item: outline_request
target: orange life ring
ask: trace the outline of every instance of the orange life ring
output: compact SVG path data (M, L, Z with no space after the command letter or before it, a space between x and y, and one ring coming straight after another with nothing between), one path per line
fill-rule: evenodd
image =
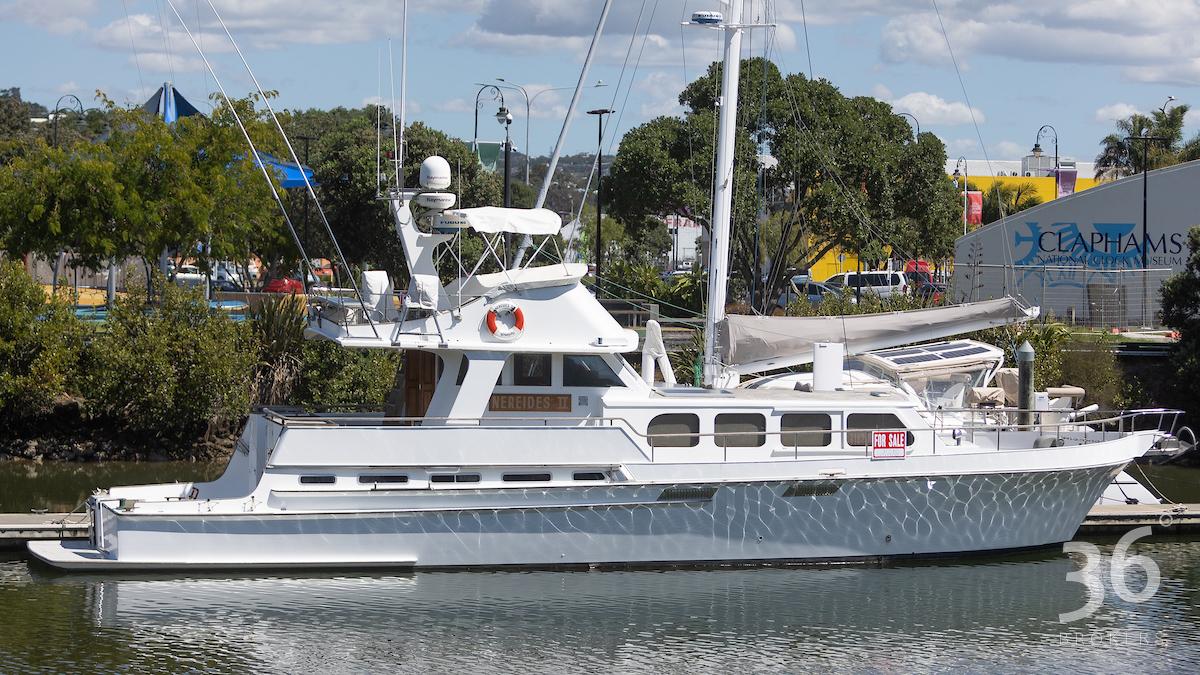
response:
M525 321L522 309L514 303L505 301L496 304L488 310L486 317L486 324L490 333L501 340L514 340L522 334L525 326ZM513 318L511 328L502 324L499 319L501 314L511 314Z

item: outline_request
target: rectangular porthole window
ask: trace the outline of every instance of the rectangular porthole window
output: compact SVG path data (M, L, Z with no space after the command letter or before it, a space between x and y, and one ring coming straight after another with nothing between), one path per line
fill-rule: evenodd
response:
M872 430L884 430L897 431L906 429L905 425L895 414L887 413L852 413L847 416L847 444L851 446L865 447L872 445ZM906 444L911 446L916 438L910 430L907 434Z
M786 447L825 447L831 445L831 415L824 413L789 413L781 416L781 444Z
M300 476L300 484L334 484L336 480L336 477L332 475L307 475L303 476Z
M550 354L514 354L513 359L513 384L517 386L551 386L551 368L552 360Z
M469 473L471 474L435 474L430 476L431 483L475 483L480 482L480 474Z
M601 355L563 355L563 386L570 387L618 387L623 385L620 379Z
M577 481L602 481L606 478L602 472L575 472L573 475L573 479Z
M670 413L658 415L650 421L647 431L651 445L655 447L693 447L698 444L699 420L697 415L689 413Z
M726 413L717 415L715 419L715 443L720 447L758 447L764 445L765 435L765 419L763 415L758 413Z
M408 476L400 474L382 474L378 475L360 475L357 481L361 484L402 484L408 482Z
M504 482L543 482L551 480L551 474L547 473L507 473L502 476Z

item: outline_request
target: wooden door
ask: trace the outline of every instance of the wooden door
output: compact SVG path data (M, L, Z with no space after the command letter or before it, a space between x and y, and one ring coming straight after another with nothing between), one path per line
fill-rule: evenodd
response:
M436 387L440 369L440 359L432 352L411 349L404 352L402 366L404 378L404 417L423 417L427 412Z

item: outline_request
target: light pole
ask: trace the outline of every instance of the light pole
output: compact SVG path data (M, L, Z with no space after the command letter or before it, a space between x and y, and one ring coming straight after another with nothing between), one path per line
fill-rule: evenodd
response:
M1039 128L1032 151L1033 156L1040 157L1042 153L1040 142L1045 131L1048 130L1052 131L1054 135L1055 161L1054 165L1055 187L1055 198L1057 198L1059 193L1059 155L1057 131L1051 124L1044 124Z
M1148 148L1151 141L1168 143L1170 139L1157 136L1150 136L1148 130L1144 130L1140 136L1127 137L1125 142L1142 141L1142 170L1143 180L1142 209L1142 235L1140 248L1143 277L1143 291L1142 322L1143 326L1147 325L1147 317L1146 313L1148 301L1148 252L1149 248L1148 227Z
M505 83L499 86L522 92L526 104L525 131L525 183L530 185L530 166L531 160L530 137L531 107L532 103L540 95L550 91L567 90L574 89L574 87L553 87L540 90L534 93L531 98L526 89L521 85L509 82L505 78L497 77L497 81ZM599 81L590 88L598 88L606 86L603 81Z
M504 207L511 207L511 176L510 167L511 147L510 128L513 117L502 101L501 105L495 115L497 122L502 125L505 131L504 153L503 160L503 175Z
M491 89L493 92L493 100L499 100L501 107L505 106L503 94L499 87L493 84L483 84L477 92L475 99L474 128L472 150L478 155L478 119L479 103L480 97L485 90Z
M907 112L900 112L895 114L899 116L905 116L910 118L914 121L915 129L914 140L919 141L920 130L919 121L916 116L911 113Z
M1177 99L1172 95L1170 95L1159 109L1165 117L1167 113L1167 109L1170 104Z
M82 119L84 112L83 106L80 100L74 94L65 94L58 99L52 114L53 119L52 126L52 146L57 147L58 137L57 133L59 113L61 104L64 99L73 99L77 106L80 117Z
M604 131L604 115L614 113L615 110L605 108L589 110L587 114L596 116L598 121L597 170L597 208L595 246L595 278L598 289L600 284L603 253L602 244L602 214L603 192L603 162L602 155Z
M967 235L968 215L968 173L967 162L963 156L960 156L956 162L953 178L955 187L958 187L958 180L961 176L963 180L963 235ZM961 174L959 169L960 165L962 168Z

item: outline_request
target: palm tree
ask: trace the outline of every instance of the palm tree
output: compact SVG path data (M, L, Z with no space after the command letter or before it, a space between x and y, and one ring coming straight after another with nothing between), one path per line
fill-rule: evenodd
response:
M1037 193L1037 189L1034 183L1027 181L1015 185L1006 183L994 182L984 193L982 218L984 223L991 223L1005 216L1013 214L1043 203L1042 199ZM972 184L969 189L979 189Z
M1154 169L1200 158L1200 133L1187 143L1183 144L1183 130L1184 118L1190 106L1181 104L1168 109L1165 107L1154 111L1149 115L1137 113L1115 122L1117 131L1104 137L1100 143L1101 149L1095 160L1095 178L1100 181L1113 180L1140 172L1145 168ZM1143 149L1135 144L1131 144L1125 139L1143 135L1154 136L1168 139L1167 143L1151 143L1148 149L1146 160L1147 167L1143 167Z

